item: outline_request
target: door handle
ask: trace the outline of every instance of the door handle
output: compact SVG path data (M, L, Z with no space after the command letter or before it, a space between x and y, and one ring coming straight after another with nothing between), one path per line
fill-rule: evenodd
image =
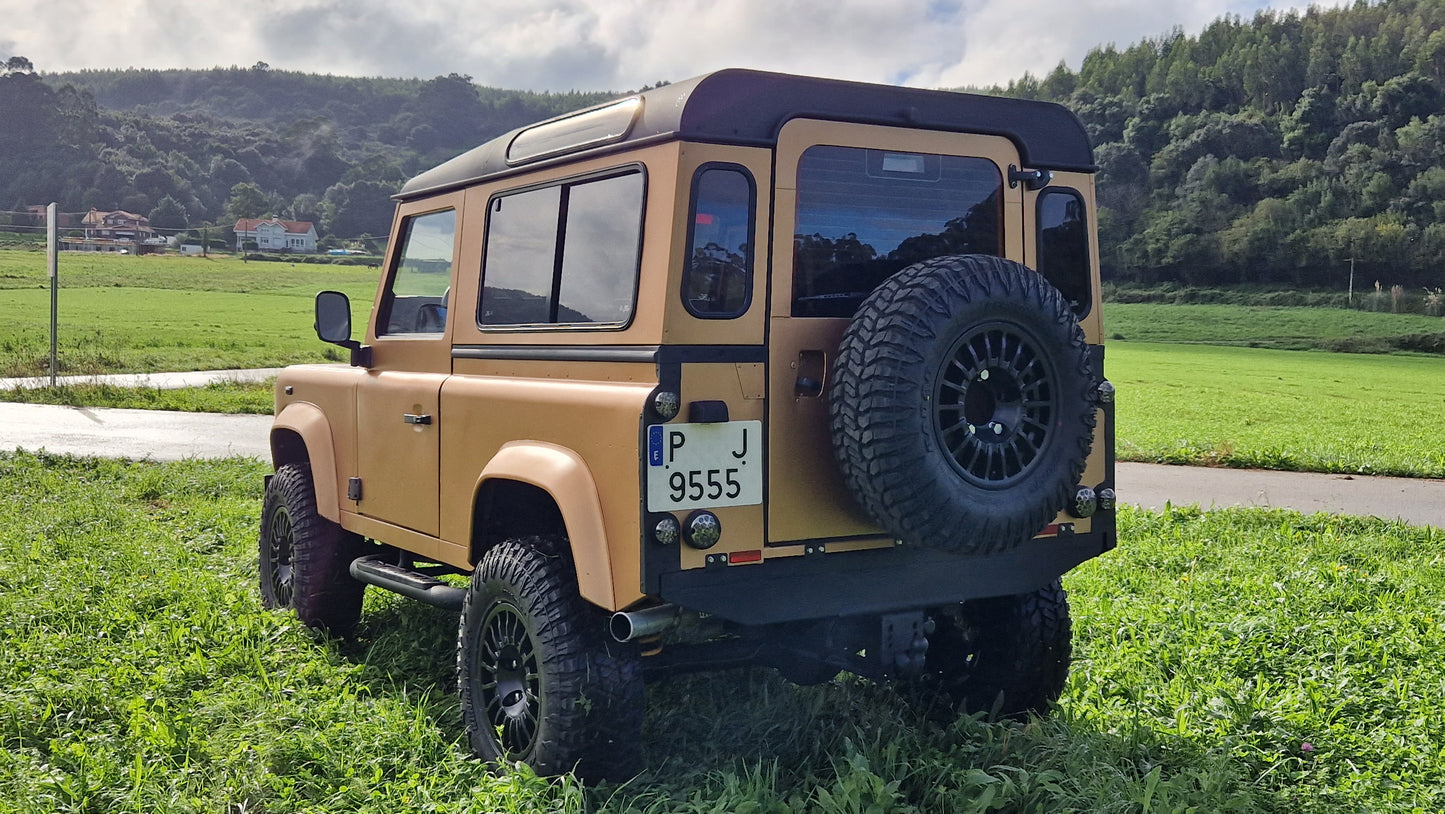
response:
M404 423L411 425L432 425L432 416L428 414L414 414L408 413L403 416Z

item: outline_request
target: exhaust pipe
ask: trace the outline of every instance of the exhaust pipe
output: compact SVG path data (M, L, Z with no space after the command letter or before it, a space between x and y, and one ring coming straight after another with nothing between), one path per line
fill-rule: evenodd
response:
M619 642L627 642L665 632L677 624L680 616L680 609L674 605L664 604L635 611L620 611L613 614L609 621L609 630L614 639Z

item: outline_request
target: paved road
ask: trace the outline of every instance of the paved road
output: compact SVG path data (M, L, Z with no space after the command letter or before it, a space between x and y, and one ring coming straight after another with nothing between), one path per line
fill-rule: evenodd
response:
M272 417L263 415L230 415L123 409L83 408L48 405L0 403L0 449L46 450L53 453L162 460L176 460L193 457L245 456L269 458L268 433Z
M1117 490L1122 501L1156 509L1167 503L1213 507L1254 506L1286 508L1302 511L1378 516L1445 528L1445 481L1205 468L1123 463L1118 466ZM231 456L268 457L269 416L244 416L0 403L0 450L27 449L79 455L94 455L160 460Z
M1420 479L1173 466L1121 462L1117 472L1117 489L1123 501L1157 509L1168 501L1175 505L1199 504L1205 508L1243 506L1286 508L1308 513L1319 512L1380 517L1445 528L1445 481Z

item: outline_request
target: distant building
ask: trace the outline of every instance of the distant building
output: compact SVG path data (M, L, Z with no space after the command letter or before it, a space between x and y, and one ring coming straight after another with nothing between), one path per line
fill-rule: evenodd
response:
M246 242L254 242L258 251L272 251L310 253L316 252L317 233L312 222L284 221L275 218L267 219L239 219L234 227L237 251L244 251Z
M83 219L82 223L86 240L103 240L126 241L138 243L153 237L154 233L146 217L121 210L106 212L91 209Z
M140 253L159 251L164 247L154 243L155 235L146 217L121 210L103 212L92 208L81 221L84 232L84 238L66 237L61 240L61 249L69 251Z
M47 205L30 205L26 209L36 226L47 226ZM69 228L76 225L75 215L63 212L57 212L57 228Z

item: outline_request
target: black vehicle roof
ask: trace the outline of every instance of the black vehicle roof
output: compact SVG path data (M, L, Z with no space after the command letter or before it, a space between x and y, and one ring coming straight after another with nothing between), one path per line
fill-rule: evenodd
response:
M1092 172L1096 170L1088 138L1078 118L1070 110L1053 103L790 75L730 68L633 95L643 100L640 114L624 137L599 146L583 147L561 155L524 163L508 162L506 152L516 137L536 124L506 133L411 179L396 197L403 200L590 154L648 142L670 139L773 147L783 124L796 117L1003 136L1014 142L1026 168ZM549 121L562 121L576 114L569 114Z

